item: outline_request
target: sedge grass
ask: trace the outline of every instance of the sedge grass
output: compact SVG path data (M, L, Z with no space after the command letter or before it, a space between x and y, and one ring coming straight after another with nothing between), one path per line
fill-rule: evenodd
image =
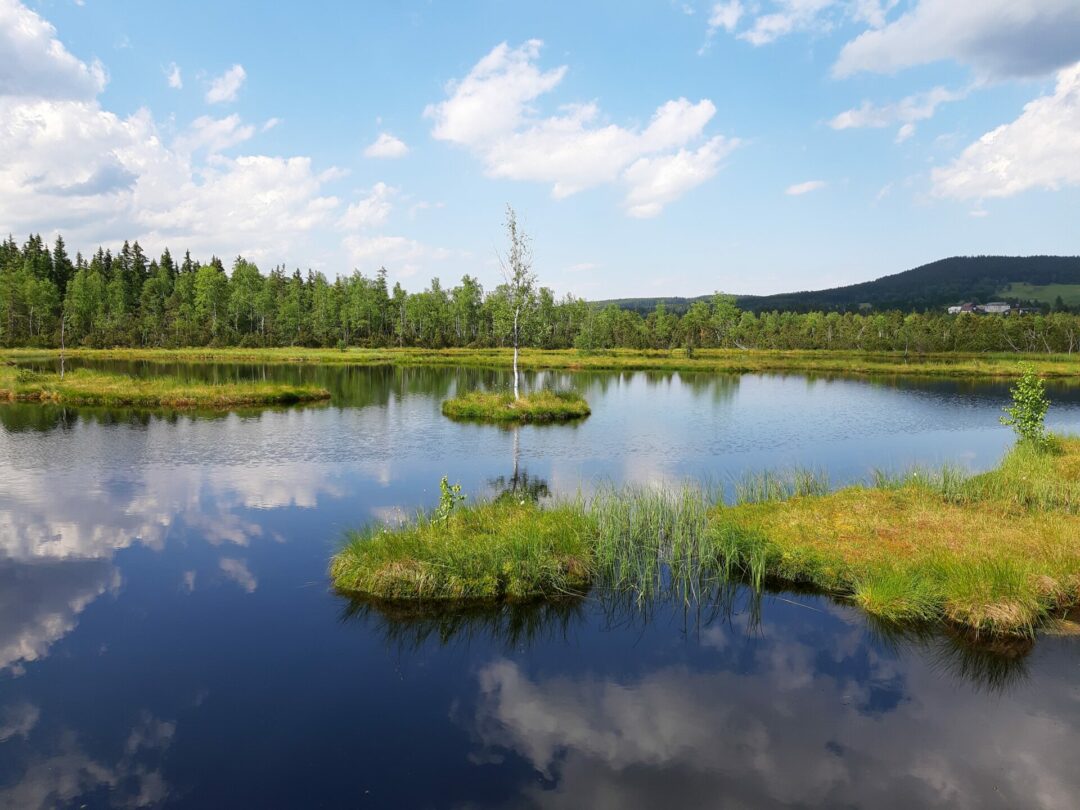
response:
M518 599L561 595L588 589L643 601L659 596L692 601L726 583L743 580L758 589L770 582L807 586L851 601L884 622L954 625L976 635L1031 637L1039 626L1080 602L1080 522L1067 484L1080 468L1080 439L1055 439L1056 451L1030 455L1030 448L1018 447L1003 461L992 486L948 468L936 474L917 471L902 477L879 475L875 485L850 487L826 494L822 477L804 472L785 478L758 476L745 485L736 505L727 507L701 488L607 490L587 499L552 504L491 502L460 507L444 524L422 516L398 529L374 528L355 534L331 563L331 576L339 589L380 599ZM1021 469L1036 494L1008 489Z
M510 392L488 392L476 391L465 393L442 402L442 414L458 420L505 423L569 421L586 417L590 414L590 408L582 396L575 391L555 391L540 389L523 395L516 400Z
M36 372L11 366L0 366L0 400L35 402L82 406L160 408L180 409L195 408L209 409L263 405L278 405L326 399L331 395L324 389L315 387L272 383L259 381L216 384L187 382L171 377L154 377L142 378L83 369L70 370L62 379L58 374Z

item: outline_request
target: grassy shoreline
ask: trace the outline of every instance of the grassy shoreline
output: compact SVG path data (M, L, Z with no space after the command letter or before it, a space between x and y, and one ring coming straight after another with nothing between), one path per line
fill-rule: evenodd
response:
M322 388L261 382L211 384L186 382L170 377L140 378L81 369L69 371L62 380L58 374L35 372L10 366L0 366L0 401L21 402L35 402L83 406L131 407L187 409L214 409L260 405L281 405L329 399L330 393Z
M548 423L582 419L592 412L582 395L572 391L556 392L545 389L525 393L516 401L510 392L485 392L479 391L467 392L444 401L441 408L444 415L455 420L500 423Z
M622 349L592 353L569 350L524 349L520 357L520 368L534 370L655 370L735 373L758 372L810 372L823 374L940 376L1007 379L1019 376L1018 362L1030 362L1041 376L1053 379L1080 376L1080 355L982 354L925 354L838 352L824 350L702 349L688 357L683 349L667 351ZM220 362L224 363L321 364L428 366L439 365L510 368L513 359L511 349L451 349L437 350L406 348L373 349L353 348L346 350L295 348L243 349L239 348L121 349L68 349L67 356L74 359L188 363ZM39 349L0 349L0 358L21 362L56 360L59 350Z
M729 507L692 486L668 493L630 489L542 507L532 502L488 502L457 508L444 521L422 515L398 528L374 526L352 534L330 564L330 578L339 590L381 600L446 603L554 598L591 589L643 599L660 594L688 599L735 579L760 587L768 581L809 587L854 602L872 616L891 622L944 623L989 636L1030 636L1050 618L1080 604L1080 438L1056 438L1054 453L1040 453L1018 445L994 471L969 477L948 469L932 475L917 471L901 477L878 476L874 483L829 492L819 477L804 473L787 482L766 475L747 480L739 488L741 502Z

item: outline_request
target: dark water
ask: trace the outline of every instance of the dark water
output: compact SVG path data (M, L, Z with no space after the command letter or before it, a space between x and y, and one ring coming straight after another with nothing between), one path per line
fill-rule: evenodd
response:
M1080 640L1045 636L1033 645L972 646L946 634L895 633L870 625L858 611L813 595L732 593L690 611L659 604L642 613L592 601L450 615L411 615L352 604L327 589L325 566L345 527L433 505L443 473L477 497L528 480L541 491L572 494L606 480L650 484L703 476L721 484L750 469L803 465L827 469L834 484L867 476L872 468L956 462L975 469L994 465L1011 440L997 421L1007 393L1003 385L904 380L860 381L800 377L633 374L540 376L530 384L576 385L590 401L594 414L580 425L512 430L451 423L439 414L439 401L457 388L506 383L499 373L473 370L213 367L182 367L181 372L204 378L271 376L320 382L334 393L331 405L210 417L3 406L0 418L0 807L112 806L255 807L701 807L814 806L1075 807L1080 786ZM1053 389L1052 425L1080 431L1080 390Z

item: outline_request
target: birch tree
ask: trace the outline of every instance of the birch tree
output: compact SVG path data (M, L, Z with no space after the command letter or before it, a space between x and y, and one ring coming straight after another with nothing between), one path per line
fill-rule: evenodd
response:
M513 383L515 400L520 399L519 372L518 362L521 330L525 316L534 303L536 281L536 277L532 270L532 254L530 238L519 229L514 209L508 204L505 226L510 243L508 253L499 257L503 275L505 280L505 293L512 320L513 364Z

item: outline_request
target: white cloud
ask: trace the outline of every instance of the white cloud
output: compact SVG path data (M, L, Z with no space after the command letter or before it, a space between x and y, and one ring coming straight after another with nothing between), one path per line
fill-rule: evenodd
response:
M15 737L27 738L32 730L36 725L40 716L40 710L36 705L23 701L19 701L3 708L0 712L0 742L4 742Z
M826 187L827 183L821 180L811 180L791 185L785 190L785 194L792 196L800 196Z
M720 29L730 32L734 31L744 12L744 8L740 0L725 0L716 4L712 7L708 21L708 32L710 36Z
M193 121L188 130L176 139L174 146L178 150L187 154L199 149L204 148L211 153L219 152L249 139L255 134L255 126L245 125L236 113L220 119L215 119L209 116L201 116Z
M174 61L165 72L167 78L168 86L173 89L182 89L183 85L181 69Z
M469 146L489 142L514 131L521 124L529 102L555 88L561 81L567 70L566 65L544 73L535 66L542 43L534 38L515 50L503 42L477 63L463 80L451 83L446 87L450 98L437 104L427 106L423 114L436 122L432 134L435 138Z
M683 148L704 138L704 128L717 112L713 103L706 99L693 103L682 97L659 106L645 128L629 128L604 123L597 103L564 104L556 115L541 118L531 104L555 88L566 74L566 66L543 72L535 64L542 43L533 39L515 50L503 42L479 62L462 81L448 84L448 99L425 109L425 115L434 120L433 137L467 147L482 159L490 177L550 183L554 198L562 198L601 185L623 181L632 189L625 202L628 212L639 210L655 214L662 206L715 172L716 153L729 151L735 140L712 139L692 153ZM639 198L651 184L655 192L647 199Z
M0 0L0 96L22 96L46 99L91 99L104 89L107 79L104 67L96 61L88 65L71 54L56 37L56 29L37 14L14 0Z
M242 65L235 64L220 76L212 80L205 96L206 103L216 104L235 101L242 86L246 79L246 72Z
M1029 102L1016 120L990 131L968 147L948 166L934 169L932 173L933 191L936 196L962 199L1006 197L1034 188L1054 190L1067 185L1080 185L1080 62L1059 72L1054 92Z
M261 131L264 132L270 131L282 123L282 119L277 117L271 117L264 122L261 128Z
M379 134L375 141L363 150L364 157L393 159L405 156L409 150L408 146L401 140L389 133L384 132Z
M909 11L882 28L865 32L844 46L833 68L834 75L844 77L863 71L889 73L910 67L948 59L967 65L983 78L1043 75L1080 59L1080 4L1075 0L919 0Z
M52 27L30 12L0 0L0 13L18 26L0 26L0 38L16 45L17 60L0 59L4 89L14 91L0 96L0 228L3 232L62 231L73 244L91 244L137 238L148 249L180 244L200 255L248 255L251 259L279 258L297 249L298 240L319 225L332 224L338 199L322 194L323 185L336 177L333 171L315 172L308 157L271 157L252 155L227 158L217 153L249 139L256 130L236 116L215 119L204 115L185 128L170 146L163 138L151 113L143 108L123 118L103 108L92 93L104 83L103 71L88 67L72 57L54 37Z
M821 14L837 6L836 0L775 0L772 5L772 10L756 17L750 28L738 34L738 37L758 46L769 44L779 38L795 31L820 26L828 26L821 19Z
M219 562L219 567L226 577L235 582L244 590L248 593L253 593L257 588L257 579L250 571L245 561L234 558L222 558Z
M865 100L861 106L840 113L829 122L830 127L837 130L856 128L881 128L901 124L896 140L901 143L915 133L915 122L929 119L934 115L939 105L965 98L966 92L952 91L940 86L923 93L913 94L896 103L884 105L877 105Z
M695 151L683 149L676 153L653 158L641 158L626 169L624 177L629 186L625 201L627 214L636 218L647 218L657 216L664 206L715 175L723 158L738 146L738 141L717 136Z
M340 227L351 230L378 227L385 224L393 207L391 200L397 194L398 190L382 182L377 182L365 198L349 205L345 213L338 222Z

